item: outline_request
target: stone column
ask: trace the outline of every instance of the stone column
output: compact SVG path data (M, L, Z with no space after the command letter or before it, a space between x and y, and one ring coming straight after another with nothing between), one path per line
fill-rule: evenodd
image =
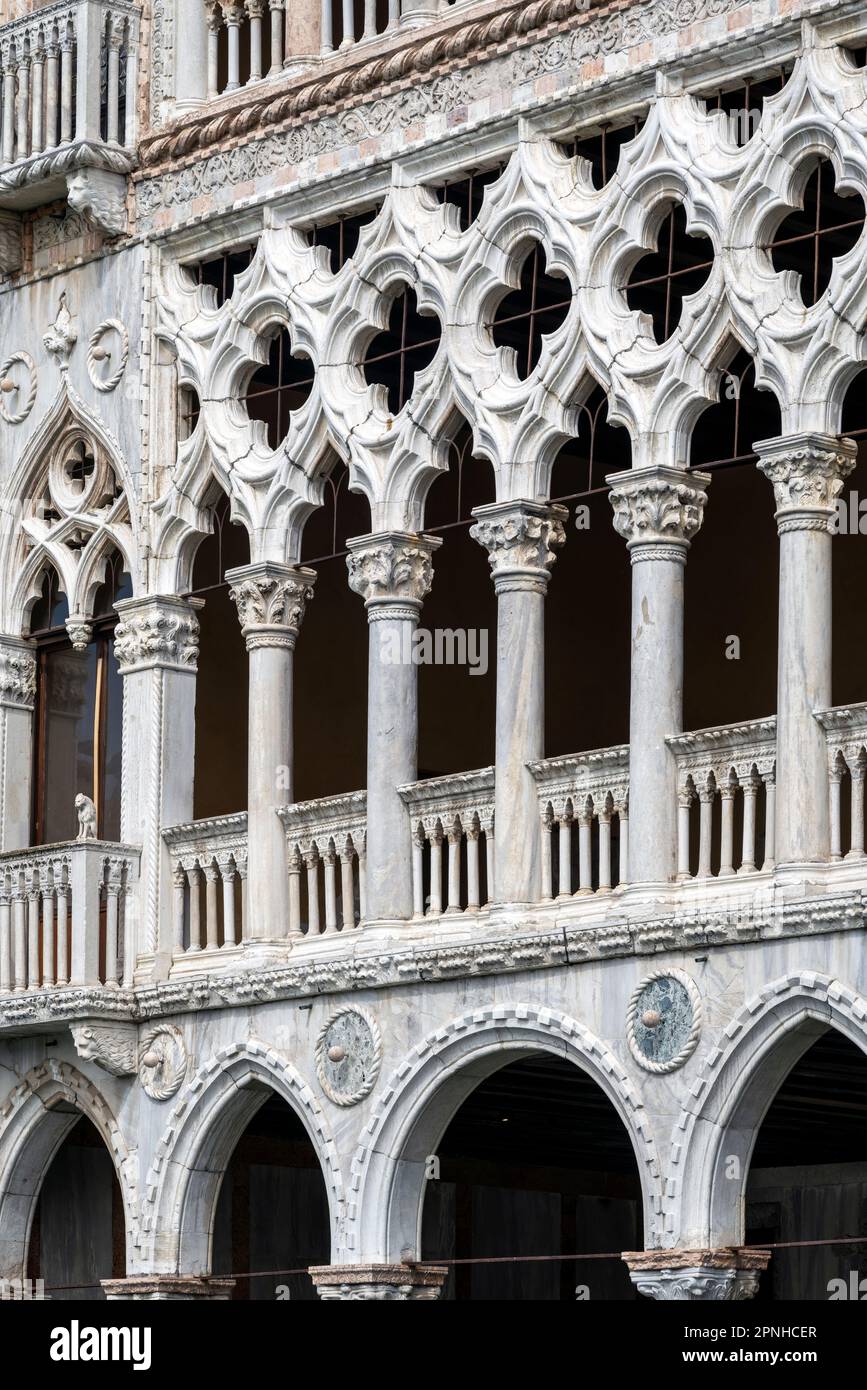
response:
M616 530L627 542L632 568L629 808L629 882L633 884L673 882L677 872L677 829L678 795L675 760L664 739L683 730L683 632L684 570L690 542L701 526L710 476L656 465L608 476Z
M632 1283L645 1297L661 1301L741 1301L755 1297L761 1274L770 1261L771 1251L766 1249L739 1247L689 1250L675 1249L624 1253L622 1257L628 1266Z
M175 29L173 38L174 94L173 113L187 112L201 107L208 98L208 37L214 11L210 4L203 5L196 0L176 0L173 17ZM163 98L171 100L172 92L165 92ZM170 61L168 55L163 55L163 63Z
M158 595L124 600L115 604L120 620L115 635L115 654L124 680L122 766L121 833L123 842L142 846L140 897L131 896L126 907L135 915L126 939L136 941L139 965L152 965L158 978L169 973L172 948L172 877L170 855L161 835L161 828L191 821L193 814L196 679L199 627L196 613L203 601Z
M519 500L480 507L472 513L476 519L470 533L488 552L497 599L497 652L495 762L495 901L506 903L536 903L542 899L542 848L536 783L526 764L544 757L544 602L556 548L564 544L567 508L537 501Z
M229 1278L213 1278L205 1276L156 1274L152 1275L136 1275L121 1279L101 1280L108 1301L176 1301L207 1300L226 1301L231 1299L236 1280Z
M248 866L247 910L243 941L285 942L289 932L289 887L284 830L276 813L278 806L294 801L293 770L293 660L296 641L316 577L314 571L272 562L260 562L225 572L231 596L236 605L249 656L248 785Z
M36 691L36 666L33 644L11 636L0 635L0 794L2 809L0 817L0 850L7 851L29 847L31 834L33 741L33 714Z
M101 69L104 34L104 15L100 7L92 4L87 0L78 0L75 21L76 58L75 139L101 142L101 84L98 79Z
M827 861L830 854L829 784L826 738L813 713L831 706L832 606L831 543L835 501L856 461L855 442L823 434L804 433L754 443L760 468L774 488L779 539L779 609L777 688L777 765L776 862L780 865Z
M291 72L300 71L321 60L323 52L333 48L333 37L330 31L331 21L330 0L325 4L320 0L292 0L286 7L286 32L283 64L285 69ZM327 19L327 25L323 29L323 18Z
M441 543L440 539L401 532L384 532L348 540L349 586L365 600L369 625L367 771L367 918L376 922L409 920L413 913L411 827L397 788L417 779L418 693L417 666L412 657L413 638L423 601L432 584L432 553Z
M406 1265L361 1264L311 1267L309 1271L320 1298L329 1301L401 1301L438 1299L448 1273L448 1267L428 1264Z

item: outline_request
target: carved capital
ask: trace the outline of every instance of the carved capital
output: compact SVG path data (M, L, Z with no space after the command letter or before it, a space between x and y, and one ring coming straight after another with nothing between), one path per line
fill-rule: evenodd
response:
M825 434L802 433L758 442L753 446L759 457L759 469L770 481L774 489L778 530L781 535L792 530L817 530L830 532L836 500L842 490L844 480L855 467L857 448L853 440Z
M614 512L614 528L626 541L634 563L637 559L660 558L683 561L691 541L701 526L710 478L708 474L661 467L649 467L629 470L609 476L606 480L611 486L610 498Z
M470 530L470 535L487 550L497 593L516 588L528 588L545 593L551 568L556 559L556 550L565 543L565 522L569 514L564 506L527 500L485 505L474 510L475 523Z
M34 705L36 693L36 662L32 647L19 639L0 635L0 703L30 708Z
M740 1301L755 1297L761 1273L768 1265L771 1255L770 1249L729 1247L727 1248L691 1250L675 1249L624 1253L622 1257L629 1268L631 1281L643 1296L660 1301Z
M357 1265L312 1267L309 1272L320 1298L329 1301L388 1301L433 1300L439 1297L448 1272L447 1267L428 1264L406 1265Z
M20 215L10 211L0 210L0 273L12 274L21 269L23 259L22 238L22 223Z
M126 675L137 670L158 667L195 673L198 653L199 624L195 611L202 601L187 600L171 596L151 596L144 598L122 600L115 605L120 618L115 635L115 654L122 674Z
M349 540L347 562L350 588L364 599L371 622L379 617L398 616L417 617L424 599L431 587L433 575L432 555L442 542L438 538L399 532L383 532Z
M76 651L85 651L92 639L93 631L91 622L82 614L72 614L66 620L65 625L71 644Z
M70 207L80 214L87 224L109 239L123 235L127 229L127 182L125 176L101 169L81 168L67 175L68 202Z
M293 650L305 613L307 603L312 599L316 572L305 568L296 568L269 562L262 562L228 571L225 576L230 585L230 596L236 605L248 652L263 647L287 647Z

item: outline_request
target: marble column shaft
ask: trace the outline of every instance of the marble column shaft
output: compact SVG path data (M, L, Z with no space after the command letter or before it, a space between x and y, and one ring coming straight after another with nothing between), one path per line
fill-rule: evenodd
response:
M0 635L0 797L2 801L2 815L0 819L0 850L6 851L24 848L30 845L32 799L33 733L33 715L36 691L36 664L33 645L16 637Z

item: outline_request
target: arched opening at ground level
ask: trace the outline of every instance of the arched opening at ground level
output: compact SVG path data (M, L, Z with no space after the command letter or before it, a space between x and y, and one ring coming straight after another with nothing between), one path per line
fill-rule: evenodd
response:
M95 1126L81 1114L72 1123L45 1173L33 1214L28 1245L27 1278L44 1280L46 1296L52 1301L96 1301L104 1298L101 1280L124 1277L126 1237L123 1201L112 1158ZM53 1106L54 1116L65 1109L74 1114L73 1106Z
M571 1061L546 1053L516 1060L492 1072L473 1089L450 1120L429 1162L422 1221L422 1254L425 1261L465 1261L452 1264L442 1297L458 1301L509 1300L523 1301L630 1300L637 1297L618 1252L642 1247L642 1192L636 1160L629 1134L610 1100L592 1078ZM609 1253L613 1258L590 1260L573 1256ZM508 1260L515 1256L549 1258Z
M780 1301L862 1297L867 1296L867 1281L859 1294L852 1293L867 1276L867 1055L854 1043L832 1028L807 1047L780 1085L756 1135L746 1189L746 1243L751 1245L814 1242L775 1249L759 1288L758 1299Z
M214 1219L212 1268L215 1275L236 1277L234 1299L271 1302L276 1299L309 1300L317 1297L306 1267L329 1264L331 1251L328 1202L317 1154L300 1119L285 1101L271 1092L249 1121L237 1142L222 1181Z

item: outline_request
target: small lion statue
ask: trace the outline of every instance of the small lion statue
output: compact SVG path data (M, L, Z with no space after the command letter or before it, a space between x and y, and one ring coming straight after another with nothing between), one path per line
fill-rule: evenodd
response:
M97 817L95 804L91 798L84 794L80 793L75 796L75 806L77 811L79 828L77 839L84 840L96 837L96 831Z

